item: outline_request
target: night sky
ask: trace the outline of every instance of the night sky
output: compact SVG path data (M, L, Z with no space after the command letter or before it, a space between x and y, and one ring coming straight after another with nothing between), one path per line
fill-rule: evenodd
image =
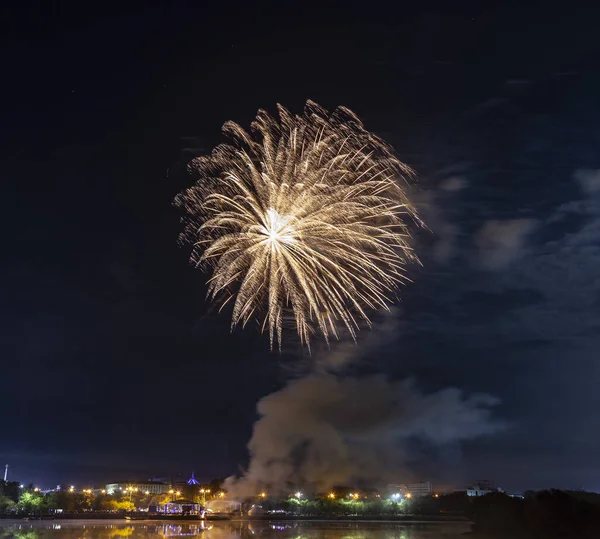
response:
M135 2L114 9L107 3L5 2L0 19L2 77L0 115L3 238L0 299L2 425L0 431L0 465L9 462L11 479L51 486L57 483L89 484L126 477L188 475L193 469L201 479L230 475L247 464L247 447L259 399L283 386L310 358L294 356L291 344L281 355L269 351L268 338L251 328L229 332L229 320L204 302L206 275L188 266L188 250L178 247L179 217L172 198L192 181L185 171L186 161L222 141L220 126L230 118L247 127L259 107L273 111L277 102L298 113L309 97L329 109L342 104L357 112L368 128L384 137L418 173L419 192L414 196L431 231L418 232L415 245L424 267L411 267L412 284L404 289L392 336L352 367L354 373L384 373L393 379L411 376L425 390L454 387L499 398L493 414L505 426L498 433L464 445L459 456L464 479L490 478L511 491L552 486L600 490L600 180L600 41L597 37L598 11L574 8L576 3L525 8L523 2L443 2L384 5L344 2L338 8L281 2L258 8L251 3Z

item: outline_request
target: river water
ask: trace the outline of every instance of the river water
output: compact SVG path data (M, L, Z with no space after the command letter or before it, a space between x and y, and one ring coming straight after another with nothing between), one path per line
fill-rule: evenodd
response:
M142 539L197 537L201 539L213 539L246 538L340 539L451 539L460 538L464 532L469 531L469 526L463 523L407 524L395 522L291 521L213 521L205 523L168 523L156 521L143 521L131 523L120 521L0 521L0 539Z

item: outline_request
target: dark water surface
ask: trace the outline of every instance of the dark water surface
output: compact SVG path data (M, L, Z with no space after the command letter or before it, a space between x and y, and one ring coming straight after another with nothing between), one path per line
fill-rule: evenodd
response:
M434 524L406 524L397 522L287 521L221 521L190 523L168 523L157 521L144 521L129 523L122 521L0 521L0 539L119 539L123 538L140 539L195 537L206 539L250 538L255 537L271 538L318 539L360 539L364 538L383 539L451 539L461 537L463 533L469 530L469 525L464 523Z

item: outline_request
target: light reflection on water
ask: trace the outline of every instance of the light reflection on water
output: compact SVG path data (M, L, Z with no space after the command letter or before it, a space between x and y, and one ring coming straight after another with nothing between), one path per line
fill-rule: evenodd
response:
M460 523L452 524L405 524L397 522L374 522L274 521L218 521L191 523L169 523L148 521L131 523L120 521L0 521L0 539L148 539L190 537L196 537L200 539L269 538L294 539L453 539L457 538L470 529L468 525Z

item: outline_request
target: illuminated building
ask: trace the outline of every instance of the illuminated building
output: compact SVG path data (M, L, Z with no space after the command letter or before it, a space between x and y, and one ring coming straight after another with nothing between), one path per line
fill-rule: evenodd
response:
M136 490L142 493L147 493L154 495L167 493L171 487L167 483L152 481L128 481L124 482L117 482L105 485L106 494L113 494L120 491L124 492L128 489Z
M430 481L425 481L425 482L406 484L392 484L388 485L388 490L393 493L399 493L403 497L420 497L429 496L433 495L433 490L432 485Z
M493 482L489 480L479 480L474 483L466 489L467 496L474 497L483 496L495 492L503 492L502 489L495 487Z
M188 515L203 514L204 512L202 505L191 500L179 499L171 501L157 507L157 513Z

